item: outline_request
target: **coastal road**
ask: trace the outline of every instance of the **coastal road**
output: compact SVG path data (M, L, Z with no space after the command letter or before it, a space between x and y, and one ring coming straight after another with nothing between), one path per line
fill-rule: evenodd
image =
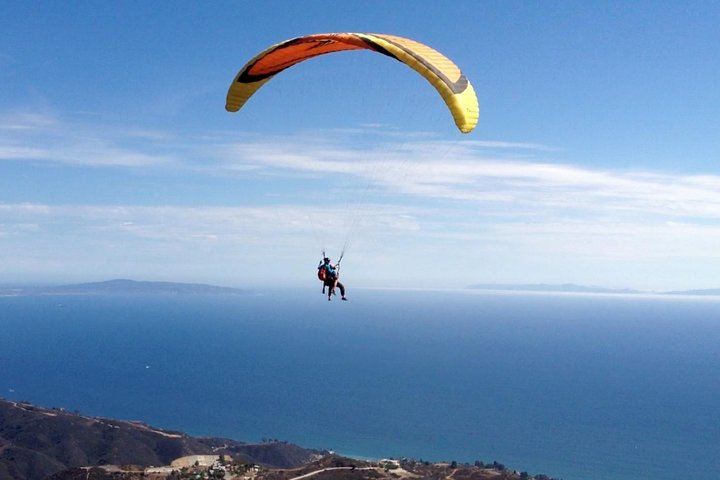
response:
M359 468L348 466L344 466L342 467L329 467L318 470L299 476L291 478L290 480L298 480L307 478L327 471L340 470L375 470L377 467L365 467Z

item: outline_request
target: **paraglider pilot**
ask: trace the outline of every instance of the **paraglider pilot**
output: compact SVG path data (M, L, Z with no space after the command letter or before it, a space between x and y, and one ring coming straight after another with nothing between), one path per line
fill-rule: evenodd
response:
M327 286L328 301L331 301L331 297L335 294L335 288L339 288L341 295L341 300L347 300L345 293L345 286L338 280L339 274L339 265L333 265L329 257L324 257L318 267L318 278L323 281L323 294Z

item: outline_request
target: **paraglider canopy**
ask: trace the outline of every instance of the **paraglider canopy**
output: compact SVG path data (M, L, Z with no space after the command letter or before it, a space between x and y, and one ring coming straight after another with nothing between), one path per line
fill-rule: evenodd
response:
M326 33L303 36L288 40L272 46L251 59L236 76L227 93L226 110L232 112L238 111L252 95L275 75L292 66L316 56L343 51L364 49L387 55L405 64L423 76L440 94L450 111L459 130L464 133L468 133L474 129L478 121L479 109L477 98L472 85L458 67L444 55L429 47L413 40L392 35L360 33Z

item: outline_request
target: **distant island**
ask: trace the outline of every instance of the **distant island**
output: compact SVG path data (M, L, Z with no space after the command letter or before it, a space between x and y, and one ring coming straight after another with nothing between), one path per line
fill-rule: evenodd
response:
M9 287L0 287L0 296L65 295L110 295L114 294L179 295L247 295L249 290L205 284L156 281L140 281L125 279L114 279L106 281L52 286ZM512 284L484 283L468 285L465 289L496 291L548 293L584 293L589 294L658 295L699 296L720 296L720 288L664 291L647 291L625 288L610 288L595 286L587 286L570 283L558 284Z
M720 287L715 289L699 289L679 291L674 291L666 292L666 294L673 295L686 295L709 296L720 296Z
M615 289L600 287L586 286L569 283L563 284L476 284L468 286L469 289L491 290L510 291L535 292L557 292L580 293L637 294L642 292L638 290L628 289Z
M467 286L468 289L518 292L575 293L612 294L637 295L642 294L667 295L713 296L720 296L720 288L716 289L702 289L667 291L645 291L625 288L617 289L593 286L587 286L570 283L563 284L475 284Z
M168 282L146 281L139 281L124 279L115 279L106 281L55 286L39 287L0 288L0 296L56 295L87 295L110 294L178 294L186 295L191 294L234 295L245 294L246 290L203 284Z
M472 464L453 461L433 462L407 458L370 461L345 457L328 450L309 449L275 439L266 439L259 443L247 443L230 439L193 437L180 432L156 428L141 422L87 416L58 407L48 408L37 406L24 401L11 401L0 398L0 478L18 480L173 480L210 479L299 480L304 478L357 480L364 479L398 480L398 478L500 480L554 480L546 475L531 475L526 472L517 472L496 461L488 462L477 460Z

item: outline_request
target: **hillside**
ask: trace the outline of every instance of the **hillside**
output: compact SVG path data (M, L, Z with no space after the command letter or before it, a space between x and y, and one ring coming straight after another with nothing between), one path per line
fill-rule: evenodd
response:
M0 480L177 480L207 478L270 480L290 480L311 477L315 479L383 479L414 478L468 480L552 480L544 475L533 476L513 471L496 462L488 464L478 461L472 465L453 462L432 463L414 459L366 461L339 456L331 452L308 449L284 442L273 441L260 444L250 444L229 439L192 437L183 433L158 429L143 423L85 416L56 408L46 408L0 398ZM191 455L208 455L219 459L210 466L193 463L184 467L168 467L174 460ZM152 466L161 468L147 469Z
M280 468L296 467L316 458L317 452L293 445L274 442L257 445L225 439L195 438L182 433L154 428L139 422L122 421L84 416L59 409L38 407L27 403L8 401L0 398L0 479L17 479L40 480L52 474L69 468L93 465L169 465L173 459L192 454L215 454L224 452L253 463Z

